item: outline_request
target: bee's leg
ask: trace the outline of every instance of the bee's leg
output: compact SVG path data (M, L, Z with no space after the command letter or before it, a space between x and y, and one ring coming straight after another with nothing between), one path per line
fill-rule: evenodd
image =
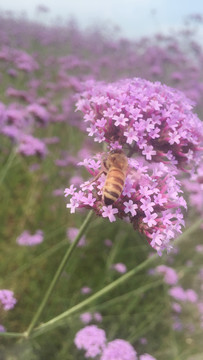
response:
M93 177L95 178L88 184L90 184L96 181L102 174L106 172L104 169L100 171L96 176L97 177Z
M90 184L96 181L103 173L106 174L107 174L108 170L107 163L106 164L106 160L105 158L102 160L101 169L94 179L90 182Z

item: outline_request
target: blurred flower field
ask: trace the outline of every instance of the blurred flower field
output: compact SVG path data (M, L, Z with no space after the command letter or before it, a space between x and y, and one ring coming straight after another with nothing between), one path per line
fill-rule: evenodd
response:
M113 28L109 33L100 27L81 31L74 21L63 24L44 25L30 20L2 14L0 18L0 215L0 359L35 360L81 360L86 359L109 360L199 360L203 358L202 338L203 334L203 155L203 47L199 40L198 31L203 25L201 15L192 15L181 30L166 36L161 34L133 41L118 36ZM104 203L105 173L99 174L108 153L113 153L124 151L128 164L121 193L115 202Z

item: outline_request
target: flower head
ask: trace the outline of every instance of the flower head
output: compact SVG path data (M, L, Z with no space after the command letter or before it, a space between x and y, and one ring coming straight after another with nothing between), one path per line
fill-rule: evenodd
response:
M185 292L187 301L191 302L192 303L196 303L198 300L198 296L196 292L192 289L187 289Z
M5 289L1 289L0 292L0 305L2 305L4 310L6 310L6 311L11 309L14 308L15 305L17 301L14 296L14 295L13 291Z
M80 316L80 320L85 324L89 324L92 320L92 314L89 312L84 312L86 313L82 313Z
M87 81L84 85L84 90L77 103L77 109L84 113L85 120L88 125L89 136L93 136L95 141L100 142L104 141L108 143L110 147L116 142L121 145L126 144L131 153L137 153L142 155L149 161L173 162L177 167L181 168L194 166L194 162L198 162L198 151L203 140L203 124L196 115L192 113L193 103L181 92L158 82L153 83L143 79L136 78L120 80L114 83L107 84L102 82Z
M115 263L117 264L113 264L112 267L113 269L120 273L125 273L127 270L127 268L125 264L121 263Z
M137 358L136 352L130 343L124 340L120 339L116 339L108 343L102 354L101 359L102 360L136 360Z
M149 354L148 353L144 353L146 354L140 355L139 360L156 360L156 358L155 358Z
M156 267L157 272L165 274L164 275L164 279L167 284L171 285L175 285L178 281L178 276L175 270L172 268L165 265L161 265Z
M89 287L85 286L81 288L81 293L84 294L88 294L92 292L92 289Z
M73 242L79 231L79 229L77 228L72 227L67 230L67 235L71 243ZM78 247L82 247L86 245L86 239L85 235L83 236L82 236L78 244Z
M4 326L0 324L0 332L6 332L6 330Z
M174 299L182 301L186 301L187 299L187 297L184 289L180 286L176 286L172 287L169 291L169 293Z
M91 313L89 312L85 312L80 315L80 319L84 324L88 324L93 320L97 322L102 322L102 315L98 312Z
M105 347L106 339L105 331L101 329L94 325L90 325L78 331L76 335L74 340L75 344L78 349L82 349L86 351L85 353L85 357L89 357L93 358L101 354Z
M81 184L80 188L72 185L65 190L65 196L69 196L69 202L67 207L71 209L71 213L75 212L77 208L82 208L93 209L97 215L108 218L111 223L119 218L132 223L133 227L146 235L148 241L152 247L161 252L165 248L171 249L170 241L181 232L181 229L184 224L182 211L181 207L186 207L186 203L182 197L179 181L175 178L176 170L172 166L169 173L169 170L167 166L161 163L149 163L140 158L134 159L129 158L128 161L128 169L123 189L118 199L111 205L105 205L103 199L103 192L106 176L103 174L94 181ZM90 175L96 177L99 173L103 159L107 154L98 154L95 158L85 159L82 163L86 168Z
M42 124L46 124L49 120L49 114L46 109L42 106L36 103L32 103L34 104L29 105L27 109L29 113L33 114L33 116L35 116L38 122Z
M35 234L31 235L28 231L24 231L16 240L17 244L23 246L34 246L39 244L44 240L44 236L42 231L41 230L37 230L37 232Z
M100 322L102 322L103 318L101 314L102 313L97 312L96 311L93 315L95 321Z
M195 173L189 178L191 179L183 179L183 185L186 190L188 194L189 199L189 203L193 210L195 209L201 215L203 215L203 156L202 159L200 157L200 163L197 168Z
M41 157L42 157L46 156L48 151L45 144L42 140L35 137L31 135L21 133L18 140L19 140L18 151L20 153L26 156L31 156L38 155Z

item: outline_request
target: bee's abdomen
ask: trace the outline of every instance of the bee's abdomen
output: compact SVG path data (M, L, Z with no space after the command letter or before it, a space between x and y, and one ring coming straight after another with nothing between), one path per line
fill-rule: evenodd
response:
M108 172L105 184L103 190L103 198L105 205L110 205L114 203L120 196L122 192L125 180L125 175L121 170L117 169L112 169Z

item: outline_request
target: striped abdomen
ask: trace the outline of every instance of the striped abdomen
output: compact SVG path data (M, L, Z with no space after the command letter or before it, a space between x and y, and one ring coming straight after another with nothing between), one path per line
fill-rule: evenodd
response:
M106 205L110 205L114 203L120 196L123 190L124 185L126 176L124 172L117 168L113 167L108 171L107 175L103 190L103 200L105 204Z

